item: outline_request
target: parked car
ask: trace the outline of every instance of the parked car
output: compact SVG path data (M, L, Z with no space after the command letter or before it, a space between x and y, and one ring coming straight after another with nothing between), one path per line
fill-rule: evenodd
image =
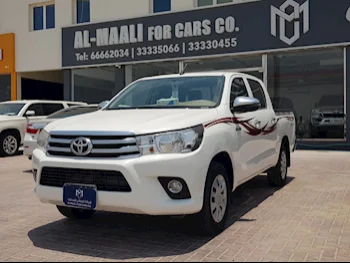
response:
M345 120L344 103L344 95L328 95L326 96L322 96L318 103L316 103L312 111L311 116L311 121L310 125L311 135L312 138L327 137L327 132L337 132L343 135L344 131Z
M90 218L97 211L104 211L152 215L187 215L195 221L194 225L207 234L214 235L223 231L228 214L230 195L237 187L266 171L268 182L274 186L282 187L286 184L288 171L295 142L295 118L293 113L275 113L268 92L262 81L249 75L230 72L206 72L152 77L138 80L119 93L101 110L90 114L57 121L46 126L39 135L38 148L33 151L33 162L37 168L33 170L33 176L36 183L35 194L41 202L56 205L60 213L69 218L77 219Z
M80 106L75 106L61 110L49 116L42 120L29 122L27 125L25 138L24 141L24 155L28 156L31 160L33 151L37 146L37 139L42 129L47 125L52 122L60 119L67 118L79 115L90 113L98 110L98 105L82 105Z
M0 103L0 156L4 157L16 155L20 147L23 143L26 130L26 126L29 121L42 119L51 114L59 110L72 106L85 104L79 102L57 101L42 101L38 100L32 101L23 100L21 101L12 101Z

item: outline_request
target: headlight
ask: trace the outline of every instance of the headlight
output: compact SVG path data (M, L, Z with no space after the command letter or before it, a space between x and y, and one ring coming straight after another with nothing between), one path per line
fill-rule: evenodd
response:
M137 138L138 145L140 148L143 155L151 154L168 153L185 153L192 152L196 150L200 147L203 137L204 131L204 127L201 125L183 130L151 135L141 136Z
M43 150L46 151L47 146L49 137L49 134L44 128L40 133L37 140L38 147Z

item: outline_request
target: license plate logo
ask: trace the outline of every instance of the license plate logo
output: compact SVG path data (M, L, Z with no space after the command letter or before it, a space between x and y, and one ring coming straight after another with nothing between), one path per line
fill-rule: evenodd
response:
M97 192L96 188L88 186L70 185L65 185L64 188L63 200L66 206L74 207L86 209L95 209L96 207L96 200Z

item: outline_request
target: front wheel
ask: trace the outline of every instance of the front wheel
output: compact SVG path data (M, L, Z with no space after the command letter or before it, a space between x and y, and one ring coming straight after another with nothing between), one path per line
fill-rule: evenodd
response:
M228 213L230 192L228 176L225 167L221 163L213 162L210 166L207 176L207 179L205 187L203 207L201 212L195 215L192 219L194 220L193 223L197 230L202 234L212 236L216 235L224 231L227 219Z
M57 206L58 211L64 216L70 219L79 219L77 220L86 219L90 219L95 213L95 211L94 210L90 210L78 209L66 207L61 206Z
M10 132L6 132L0 135L0 156L5 157L13 156L17 154L19 149L20 144L19 139L14 133Z
M278 162L276 166L269 171L268 172L268 180L270 185L273 186L282 187L287 183L288 169L287 149L288 148L283 145L282 145Z

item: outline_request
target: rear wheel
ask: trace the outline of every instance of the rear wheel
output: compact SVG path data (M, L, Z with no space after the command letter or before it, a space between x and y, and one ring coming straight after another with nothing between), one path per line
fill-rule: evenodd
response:
M193 226L202 234L208 236L212 236L216 235L220 233L224 230L227 219L228 214L229 202L230 193L228 176L225 167L221 163L213 162L210 167L208 172L204 195L204 201L202 211L191 218Z
M279 160L276 166L269 171L268 172L268 180L271 186L283 187L286 183L287 182L288 170L287 148L285 145L282 145L280 153Z
M64 216L70 219L79 219L77 220L86 219L90 219L95 213L95 211L94 210L90 210L78 209L66 207L61 206L57 206L58 211Z
M15 133L11 132L4 132L4 133L0 135L0 156L4 157L13 156L17 154L19 149L20 144L18 136Z

